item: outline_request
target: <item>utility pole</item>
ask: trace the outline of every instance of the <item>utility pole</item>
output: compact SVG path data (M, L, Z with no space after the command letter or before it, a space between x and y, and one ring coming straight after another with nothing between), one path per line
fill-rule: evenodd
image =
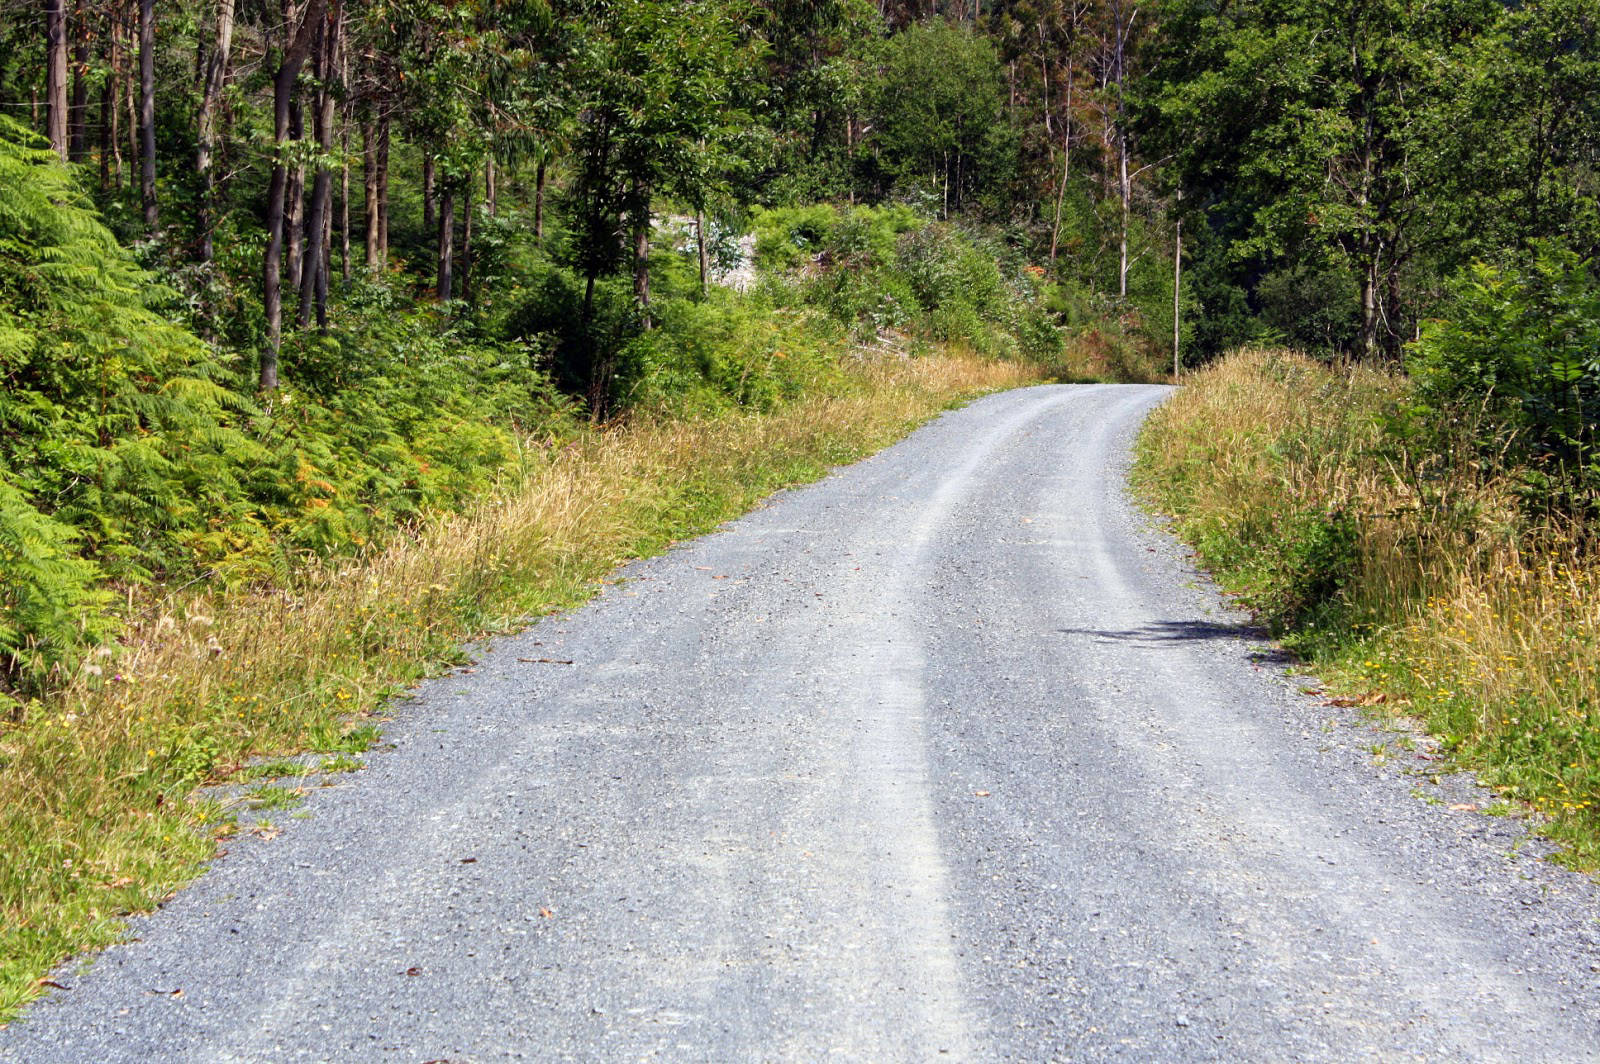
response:
M1176 223L1176 233L1174 263L1173 336L1173 376L1176 383L1181 371L1180 345L1181 327L1181 293L1182 219L1180 215ZM1181 190L1178 194L1178 202L1181 210L1182 195Z

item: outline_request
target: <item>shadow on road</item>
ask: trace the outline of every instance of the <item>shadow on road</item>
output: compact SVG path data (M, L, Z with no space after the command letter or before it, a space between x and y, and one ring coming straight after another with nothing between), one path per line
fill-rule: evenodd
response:
M1104 642L1119 642L1159 649L1200 641L1227 641L1248 643L1248 657L1254 663L1262 665L1290 665L1300 661L1291 651L1266 643L1267 635L1263 629L1246 623L1223 623L1195 620L1157 621L1138 628L1117 630L1105 629L1065 628L1056 630L1061 634L1089 636Z

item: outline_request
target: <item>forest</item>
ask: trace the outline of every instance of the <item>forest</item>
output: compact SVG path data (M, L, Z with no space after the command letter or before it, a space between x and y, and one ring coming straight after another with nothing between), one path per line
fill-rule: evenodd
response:
M1357 633L1339 652L1393 663L1360 633L1413 630L1458 559L1501 573L1511 558L1589 571L1600 479L1600 0L204 0L0 0L0 776L0 836L28 849L0 890L17 927L49 924L34 898L78 914L0 944L0 964L31 973L95 936L100 902L59 861L106 845L149 865L135 909L199 857L177 840L208 816L162 804L275 749L342 748L341 720L517 612L571 602L617 558L669 542L796 471L820 468L974 390L1037 380L1195 380L1150 437L1141 463L1181 528L1270 624L1314 657L1329 631ZM453 546L440 530L511 504L536 472L610 486L607 461L663 486L594 501L570 550L556 533L529 535L527 562L484 538L449 576L391 553ZM1600 781L1593 687L1564 688L1560 750L1578 774L1519 777L1523 797ZM223 610L263 645L325 606L323 650L287 640L265 673L241 665ZM1445 733L1499 740L1505 689L1439 717ZM409 573L386 598L351 598L351 572ZM1566 627L1586 633L1593 595L1573 592ZM166 808L159 839L126 809ZM537 567L547 582L535 601L515 589ZM1512 761L1533 749L1520 731L1504 733ZM1357 670L1356 686L1401 683Z
M1270 343L1399 364L1409 343L1425 345L1431 387L1448 398L1521 388L1541 447L1573 469L1586 466L1593 434L1594 328L1545 365L1492 366L1473 352L1481 337L1482 292L1528 292L1526 314L1592 309L1594 285L1584 264L1600 243L1595 161L1600 59L1592 1L1312 4L1105 0L1054 2L422 2L176 3L165 0L7 4L0 25L0 160L6 175L0 330L6 380L3 518L12 588L0 634L8 691L27 693L101 637L81 610L105 585L224 569L243 581L284 577L298 556L350 549L427 510L462 505L503 462L506 440L564 409L603 421L635 408L771 401L744 354L706 355L751 307L803 303L863 339L892 331L1050 363L1064 344L1098 373L1148 375L1166 358L1197 366L1238 345ZM741 234L781 230L759 250L805 284L739 304L711 298L712 279L738 265Z

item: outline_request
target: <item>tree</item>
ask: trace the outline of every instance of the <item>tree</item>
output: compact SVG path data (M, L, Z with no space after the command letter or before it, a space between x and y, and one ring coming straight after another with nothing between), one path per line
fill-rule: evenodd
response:
M63 162L68 158L67 53L67 18L63 0L46 0L47 69L46 87L49 142Z
M212 164L216 144L221 97L227 82L234 24L235 0L217 0L213 45L207 60L203 93L197 119L197 136L195 170L202 186L197 214L197 227L199 231L199 260L204 263L210 262L214 254L213 244L215 185Z
M944 216L963 208L981 189L993 196L1016 176L1016 138L1007 117L1004 73L991 42L966 27L940 21L913 26L890 39L876 94L877 131L875 142L882 164L896 190L926 195Z
M649 238L654 194L663 190L694 200L706 186L723 146L746 122L734 106L737 79L754 66L756 42L742 38L731 9L719 0L673 3L662 0L603 0L585 6L574 72L582 114L578 138L577 174L582 241L577 263L585 276L584 321L592 319L595 282L627 260L631 261L637 311L644 327L649 329ZM590 352L589 403L596 417L607 411L612 371L611 356L596 349ZM628 233L626 253L621 237Z
M145 229L153 235L159 224L159 210L156 187L157 166L155 128L155 33L154 0L138 0L140 92L139 99L139 123L141 174L141 196Z
M1446 255L1471 225L1471 176L1450 146L1465 146L1461 131L1451 128L1473 41L1495 28L1503 8L1477 0L1434 6L1407 0L1342 0L1334 5L1297 0L1246 3L1218 9L1196 0L1176 0L1167 6L1159 58L1148 88L1158 120L1151 131L1175 156L1186 188L1201 190L1214 220L1233 227L1232 254L1261 273L1286 265L1343 271L1354 280L1359 320L1357 351L1395 357L1417 313L1404 296L1407 273L1420 259Z
M261 391L270 392L279 387L278 361L281 343L282 315L282 272L287 193L289 181L289 163L287 156L291 119L290 111L297 78L309 54L327 7L327 0L308 0L303 12L284 26L285 43L278 56L278 63L273 79L274 157L269 186L266 219L267 245L263 260L263 302L266 315L267 343L260 356L258 386Z

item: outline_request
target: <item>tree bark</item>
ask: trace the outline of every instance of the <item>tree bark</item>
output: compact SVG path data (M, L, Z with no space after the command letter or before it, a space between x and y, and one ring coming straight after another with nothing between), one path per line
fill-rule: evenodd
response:
M451 182L445 181L441 190L438 217L437 280L437 296L442 303L453 298L454 244L454 188Z
M433 230L436 224L435 207L436 188L435 165L431 152L425 149L422 168L423 194L423 227L425 231Z
M155 114L154 52L155 48L153 0L139 0L141 193L144 223L147 231L153 234L159 226L159 212L156 194Z
M102 88L100 106L100 116L98 133L99 149L99 176L101 191L110 189L111 175L111 162L115 149L115 120L116 112L113 89L114 79L114 43L107 58L108 73ZM118 178L120 182L120 156L118 152Z
M496 162L494 157L491 153L486 159L485 168L485 207L487 215L492 218L497 216L498 193L497 180L498 176Z
M69 159L67 81L68 52L67 47L67 18L63 0L46 0L47 67L46 72L46 114L47 136L52 148L64 163Z
M307 10L298 24L285 26L286 44L273 80L274 100L274 142L276 153L269 183L266 225L268 241L263 264L263 298L267 321L267 345L260 357L258 384L262 391L272 391L278 387L278 359L281 337L281 273L284 239L285 204L288 186L288 170L283 154L289 140L290 122L290 104L298 74L311 47L314 26L325 8L326 0L308 0Z
M378 138L375 118L370 114L364 119L362 128L363 144L365 263L367 271L374 274L380 269L379 247L380 225L378 214Z
M215 225L213 214L216 195L212 166L212 156L216 141L221 97L227 82L234 20L235 0L217 0L215 43L207 64L204 87L197 124L196 172L202 186L198 212L200 262L209 263L214 257L213 237Z
M104 178L107 167L106 156L110 156L114 164L115 186L121 190L123 183L123 163L120 121L120 88L123 75L124 52L122 46L121 20L114 8L109 15L110 31L109 70L102 94L102 173Z
M348 114L341 124L341 169L339 225L341 257L341 274L343 282L347 287L351 279L350 215L349 123Z
M650 311L649 262L650 249L649 242L651 222L650 194L648 186L640 184L635 186L633 212L633 248L634 296L641 315L641 327L648 332L652 327Z
M542 246L544 231L544 204L547 174L545 161L541 160L537 165L536 169L534 215L534 233L536 246Z
M1066 82L1066 112L1063 123L1062 145L1063 157L1062 173L1055 202L1049 261L1054 265L1057 259L1065 193L1067 188L1070 172L1071 142L1073 123L1074 62L1069 54Z
M325 305L331 231L331 202L332 174L329 162L333 145L334 96L332 89L342 0L333 0L327 16L320 20L314 46L314 67L319 84L314 106L313 123L318 150L302 260L297 321L301 328L308 326L315 308L320 326L325 324Z
M122 86L127 122L129 181L130 189L135 183L140 166L140 129L135 70L137 62L137 4L129 3L126 18L125 39L127 43L126 68Z
M305 167L303 161L304 122L302 103L297 94L290 98L290 140L294 143L296 160L290 170L285 219L285 233L289 287L298 293L302 279L305 212Z
M85 0L76 0L74 8L72 31L74 35L74 43L72 98L69 113L69 158L74 162L82 162L87 151L86 129L88 106L88 80L90 53L90 33Z
M1181 371L1181 292L1182 270L1182 217L1176 220L1175 235L1173 315L1173 376L1176 383ZM1181 192L1178 198L1181 205Z
M706 224L703 210L697 210L695 218L699 266L700 290L703 299L707 294L709 286L709 255L706 240Z
M1119 161L1119 189L1120 211L1119 244L1119 296L1126 299L1128 287L1129 255L1128 251L1131 202L1131 186L1129 178L1127 140L1126 133L1119 128L1118 133Z
M379 119L378 134L378 207L377 211L379 236L378 259L380 269L386 268L389 248L389 179L390 123L389 117L385 114Z
M460 261L461 284L462 298L470 302L472 298L472 286L473 264L472 258L473 242L473 179L469 177L463 188L463 200L462 205L463 221L462 230L463 234Z
M1126 299L1129 262L1128 248L1131 205L1131 185L1128 168L1129 151L1125 99L1125 75L1126 47L1133 23L1139 14L1137 6L1124 21L1122 4L1115 6L1115 56L1116 112L1115 129L1118 157L1120 216L1119 239L1119 296Z

